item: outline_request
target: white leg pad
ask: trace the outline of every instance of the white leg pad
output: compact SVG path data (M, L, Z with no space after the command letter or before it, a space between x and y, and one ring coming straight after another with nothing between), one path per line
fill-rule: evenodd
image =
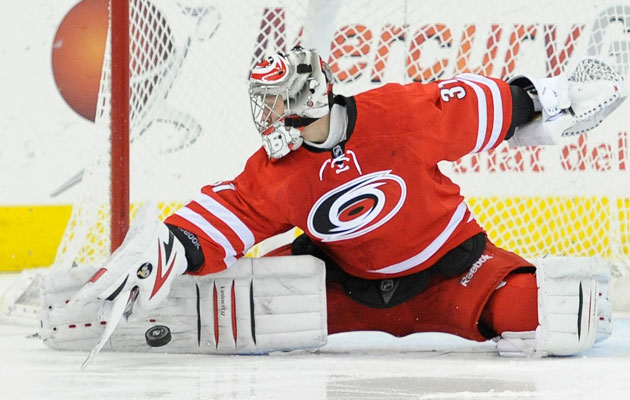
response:
M609 268L600 258L547 257L535 261L538 290L538 313L539 325L535 331L523 332L504 332L498 340L497 347L501 356L524 356L537 357L574 355L589 349L597 342L604 340L612 333L611 308L608 296Z
M255 354L302 349L317 349L327 342L327 327L325 269L323 261L310 256L290 256L254 259L244 258L226 271L201 277L183 276L177 278L166 301L149 316L123 323L117 328L104 350L122 351L224 354ZM104 330L99 301L81 306L67 306L65 302L90 276L90 268L78 268L68 272L66 277L57 276L48 278L48 285L44 284L40 337L52 348L64 350L91 350ZM152 347L147 344L145 333L155 326L166 326L172 339L162 347Z

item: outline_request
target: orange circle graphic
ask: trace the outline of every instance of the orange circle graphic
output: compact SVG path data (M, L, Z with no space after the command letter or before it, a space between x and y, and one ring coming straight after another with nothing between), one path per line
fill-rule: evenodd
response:
M89 120L94 121L95 117L104 56L108 25L108 0L82 0L67 13L56 32L52 50L52 67L56 85L62 96L74 111Z

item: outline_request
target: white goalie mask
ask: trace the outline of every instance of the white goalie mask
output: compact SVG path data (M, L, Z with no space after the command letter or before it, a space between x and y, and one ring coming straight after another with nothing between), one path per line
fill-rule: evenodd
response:
M314 50L307 50L297 46L287 54L278 53L265 59L254 67L249 77L249 92L252 115L257 129L262 138L264 148L272 161L281 158L302 145L302 139L300 129L329 113L332 95L333 76L328 67Z

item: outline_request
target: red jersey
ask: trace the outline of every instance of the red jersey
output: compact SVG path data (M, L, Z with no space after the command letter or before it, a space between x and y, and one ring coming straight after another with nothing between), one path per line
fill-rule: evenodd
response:
M324 150L305 145L275 163L270 162L263 148L250 157L243 172L233 180L202 188L202 194L166 220L198 235L205 258L200 274L217 272L228 267L257 242L297 226L348 273L365 278L379 279L407 275L430 267L447 252L468 238L482 231L467 208L458 186L440 172L437 163L442 160L454 161L467 154L491 149L502 143L511 123L512 102L509 86L503 81L472 74L464 74L450 80L431 83L391 84L351 97L336 96L335 103L345 107L347 114L346 138L332 149Z

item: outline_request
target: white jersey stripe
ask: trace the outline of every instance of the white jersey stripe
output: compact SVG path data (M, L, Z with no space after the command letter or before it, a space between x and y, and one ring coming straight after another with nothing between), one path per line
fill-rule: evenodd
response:
M194 199L194 201L201 205L205 210L214 215L228 225L236 234L242 242L244 246L244 252L246 252L249 248L255 244L255 239L251 230L237 216L224 206L210 196L202 193L198 198Z
M204 218L199 214L189 208L185 207L177 211L176 214L183 218L200 229L212 240L221 246L224 250L226 255L224 261L227 267L229 267L236 262L236 251L225 236L217 229L213 226Z
M475 153L479 152L484 142L485 142L487 126L487 102L485 94L483 90L478 85L473 82L467 80L461 79L457 79L458 81L467 85L471 87L474 91L477 97L478 109L478 127L476 144L471 153Z
M493 124L490 139L481 151L485 151L495 146L500 136L501 131L503 127L503 106L501 93L497 84L495 81L479 75L467 73L460 75L461 78L486 85L491 91L493 103Z
M467 209L466 205L462 202L457 208L446 227L428 246L419 253L404 261L376 270L368 271L370 272L388 274L394 274L408 270L426 261L438 251L451 236L457 227L462 221Z

